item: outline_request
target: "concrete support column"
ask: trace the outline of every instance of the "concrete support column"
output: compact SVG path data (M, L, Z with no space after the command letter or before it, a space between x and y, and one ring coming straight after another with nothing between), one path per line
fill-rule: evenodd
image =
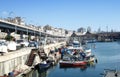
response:
M28 34L28 40L29 42L32 38L31 39L31 34Z
M6 29L6 32L9 37L11 33L9 29Z
M20 32L20 39L23 39L23 32Z

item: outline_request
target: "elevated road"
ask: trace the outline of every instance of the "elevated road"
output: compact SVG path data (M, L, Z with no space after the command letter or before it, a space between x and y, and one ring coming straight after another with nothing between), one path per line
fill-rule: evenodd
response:
M10 33L15 32L18 34L23 34L37 36L46 36L46 35L50 37L60 37L60 38L64 36L56 35L52 35L45 32L41 32L40 30L27 26L20 25L13 23L5 21L0 19L0 29L4 32Z

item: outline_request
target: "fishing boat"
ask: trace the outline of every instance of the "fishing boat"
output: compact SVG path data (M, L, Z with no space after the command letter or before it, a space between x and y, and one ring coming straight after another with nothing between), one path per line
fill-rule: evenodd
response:
M87 69L87 66L86 65L83 65L79 66L66 66L68 67L64 66L59 66L60 69L64 69L75 68L81 68L79 69L83 70Z
M94 55L91 56L83 58L74 56L64 56L62 60L59 61L60 66L67 67L73 67L84 66L91 63L92 62L96 62L97 63L96 59L95 59Z
M74 41L73 44L73 46L68 46L67 48L63 49L62 53L63 52L62 56L63 55L61 60L59 62L60 66L64 66L68 67L72 66L70 67L82 66L86 65L90 62L94 62L95 58L96 57L92 56L91 51L91 49L84 49L80 44L78 41Z
M66 61L60 60L59 64L61 65L59 66L71 67L75 67L80 66L87 65L87 62L85 61Z

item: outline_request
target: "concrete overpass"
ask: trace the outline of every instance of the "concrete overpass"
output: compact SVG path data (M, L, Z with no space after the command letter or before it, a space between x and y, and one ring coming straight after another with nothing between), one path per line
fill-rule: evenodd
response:
M56 38L65 38L62 36L58 36L60 35L55 36L57 35L53 35L43 32L42 32L36 29L26 26L20 25L13 23L5 21L0 19L0 28L2 32L6 32L8 34L15 32L16 34L20 34L20 35L22 38L25 33L25 35L38 36L45 37L46 36Z

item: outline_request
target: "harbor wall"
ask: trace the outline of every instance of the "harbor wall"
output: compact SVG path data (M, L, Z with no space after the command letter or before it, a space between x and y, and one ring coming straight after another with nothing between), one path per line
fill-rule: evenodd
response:
M7 74L11 71L13 71L13 69L14 69L19 65L24 65L32 48L22 48L22 49L15 51L10 52L5 54L4 56L0 56L0 76L4 76L2 75Z
M9 52L2 56L0 56L0 76L4 76L2 75L7 74L12 71L19 65L25 65L25 64L28 59L29 55L31 51L34 47L25 47L27 48L22 48L22 49L10 52ZM50 49L54 49L55 47L58 48L62 46L60 45L64 45L67 43L64 42L59 43L51 44L43 46L45 53L48 55L50 51ZM37 57L36 57L34 62L33 65L38 63L39 62L41 61L37 59L40 57L37 55Z

